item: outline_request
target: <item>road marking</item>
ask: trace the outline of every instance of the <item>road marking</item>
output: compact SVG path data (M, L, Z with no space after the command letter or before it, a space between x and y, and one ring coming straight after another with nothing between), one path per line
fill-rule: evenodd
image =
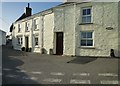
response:
M53 75L64 75L64 73L58 72L53 72L49 74Z
M98 76L113 76L117 77L119 75L115 73L99 73Z
M37 80L39 78L33 77L29 78L32 80Z
M82 80L72 79L71 81L70 79L70 84L90 84L90 80Z
M11 71L12 69L7 68L3 68L3 70L7 71Z
M89 76L91 74L87 73L73 73L74 76Z
M118 80L111 80L113 81L107 80L101 80L100 83L103 84L118 84Z
M37 80L39 78L33 77L27 77L25 76L21 78L26 79Z
M14 76L14 78L18 77L18 75L14 75L11 74L7 75L4 77L9 77L13 78Z
M42 80L46 82L51 82L60 83L61 81L61 79L59 79L50 78Z
M42 74L42 72L30 72L33 74Z
M16 70L16 72L26 72L28 71L22 70Z

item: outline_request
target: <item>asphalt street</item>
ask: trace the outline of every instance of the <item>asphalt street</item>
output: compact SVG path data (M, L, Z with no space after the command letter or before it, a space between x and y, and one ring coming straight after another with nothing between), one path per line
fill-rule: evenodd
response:
M48 55L43 55L36 53L31 53L14 50L8 47L5 47L5 45L2 49L2 83L5 84L117 84L115 85L119 84L118 73L118 63L119 59L117 58L112 58L108 57L104 58L98 57L72 57L66 56Z

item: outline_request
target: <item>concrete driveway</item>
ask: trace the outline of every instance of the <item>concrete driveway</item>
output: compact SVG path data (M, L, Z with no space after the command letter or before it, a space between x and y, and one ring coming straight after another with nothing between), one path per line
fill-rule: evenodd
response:
M119 59L117 58L104 58L80 57L71 57L65 56L47 55L42 55L34 53L27 53L19 51L14 50L7 47L4 47L2 53L3 51L2 63L3 61L2 68L2 78L3 84L80 84L78 85L83 84L115 84L117 85L119 80L118 79L118 63Z

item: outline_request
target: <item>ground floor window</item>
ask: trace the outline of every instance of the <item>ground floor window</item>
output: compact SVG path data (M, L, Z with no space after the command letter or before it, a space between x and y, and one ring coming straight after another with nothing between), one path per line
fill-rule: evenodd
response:
M38 46L38 37L35 37L35 46Z
M80 42L81 40L80 45L83 46L93 46L93 31L81 31L81 37L80 35L81 39Z
M22 37L18 37L18 44L21 45L22 45Z

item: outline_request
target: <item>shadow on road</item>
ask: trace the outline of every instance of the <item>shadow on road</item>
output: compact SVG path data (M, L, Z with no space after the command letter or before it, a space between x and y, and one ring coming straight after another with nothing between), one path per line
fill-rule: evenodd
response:
M68 63L72 63L81 64L87 64L87 63L95 61L97 58L93 57L95 58L87 57L76 57L70 61L66 62Z
M16 51L12 49L8 48L4 46L2 48L2 83L3 85L8 84L38 84L35 80L35 78L32 78L27 75L25 70L22 70L17 67L20 66L24 64L24 62L17 58L13 58L17 56L22 56L23 54L24 53L20 51Z

